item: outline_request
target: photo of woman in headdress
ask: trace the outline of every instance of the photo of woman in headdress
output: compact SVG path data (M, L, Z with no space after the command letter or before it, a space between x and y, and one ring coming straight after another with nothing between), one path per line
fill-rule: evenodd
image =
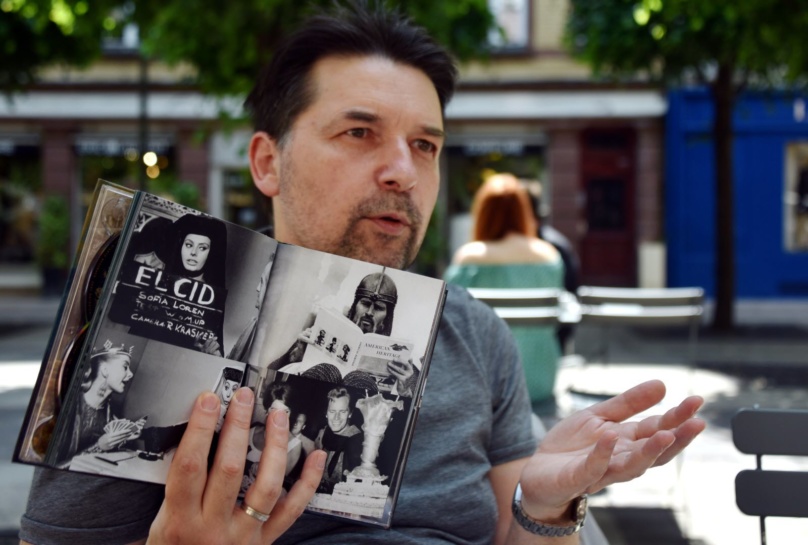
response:
M85 452L104 452L120 448L126 442L138 438L146 420L145 416L136 422L118 418L113 414L109 399L113 393L123 394L133 375L131 368L132 359L131 350L126 350L123 345L116 347L108 339L102 348L95 350L91 355L83 376L81 386L82 392L68 408L69 414L68 418L70 434L67 440L61 445L58 458L59 463L68 461L77 454Z

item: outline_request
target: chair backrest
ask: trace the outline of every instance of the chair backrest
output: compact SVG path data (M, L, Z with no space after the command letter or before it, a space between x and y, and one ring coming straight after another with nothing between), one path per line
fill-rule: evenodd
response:
M741 409L733 418L731 423L733 442L740 452L757 455L757 469L740 471L735 480L736 503L743 513L761 518L761 541L765 544L765 527L764 518L768 516L787 517L808 517L808 471L785 471L763 470L761 457L775 455L808 456L808 410L764 409Z
M647 325L652 326L697 323L703 312L704 292L702 288L619 288L588 286L582 286L577 290L578 300L581 305L581 318L583 322L612 323L626 325Z
M704 298L704 289L696 287L670 288L621 288L590 286L580 286L577 291L579 302L584 305L605 304L633 304L647 307L660 306L675 306L702 305Z
M469 288L469 292L476 298L492 307L497 314L510 325L553 325L559 321L561 313L559 303L563 290L554 288Z
M469 288L468 291L476 298L495 308L506 307L550 307L558 305L562 290L557 288Z

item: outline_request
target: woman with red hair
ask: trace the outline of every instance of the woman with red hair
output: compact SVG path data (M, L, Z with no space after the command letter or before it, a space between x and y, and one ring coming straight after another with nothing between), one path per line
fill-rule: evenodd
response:
M467 287L508 288L563 287L564 267L559 253L554 247L536 236L537 227L527 191L513 174L502 173L490 176L476 193L472 206L472 240L459 248L444 276L446 281ZM512 326L512 330L519 346L531 399L535 407L552 399L558 362L561 352L552 326Z

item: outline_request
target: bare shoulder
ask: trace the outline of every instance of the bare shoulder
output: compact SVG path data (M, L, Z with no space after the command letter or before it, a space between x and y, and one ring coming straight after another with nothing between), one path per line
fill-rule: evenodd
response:
M458 249L453 256L452 263L458 265L487 263L488 251L487 245L483 242L479 241L474 241L465 244Z
M532 240L530 246L531 250L541 262L553 262L560 259L560 254L553 245L543 240L537 238Z

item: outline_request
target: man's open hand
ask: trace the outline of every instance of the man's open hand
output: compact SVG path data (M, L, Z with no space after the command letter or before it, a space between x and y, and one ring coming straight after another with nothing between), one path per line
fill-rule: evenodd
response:
M619 395L580 411L561 421L551 428L539 447L522 471L523 507L531 516L540 520L551 520L563 514L572 500L581 494L597 492L610 484L629 481L640 476L649 468L667 463L683 450L705 427L704 421L694 417L704 400L697 396L689 397L662 415L651 416L637 422L626 422L631 418L649 409L661 401L665 394L665 385L656 380L643 383Z

